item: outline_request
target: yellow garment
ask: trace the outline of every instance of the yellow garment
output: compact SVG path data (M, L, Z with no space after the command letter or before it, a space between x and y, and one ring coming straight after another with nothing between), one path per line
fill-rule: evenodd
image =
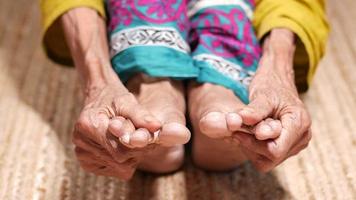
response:
M58 19L61 15L70 10L74 8L81 7L86 7L91 8L97 11L101 16L105 17L104 0L40 0L41 11L42 13L43 37L43 41L45 50L49 58L58 63L66 65L71 65L73 64L69 50L66 44L64 35L60 23L58 23Z
M257 34L260 39L274 28L279 27L287 28L293 31L298 37L296 52L294 62L296 81L299 91L303 91L307 90L309 84L310 84L318 64L321 58L324 54L329 31L329 27L325 15L325 5L324 0L257 0L253 23L256 30Z
M294 62L296 81L299 91L305 91L311 81L319 62L325 51L326 43L329 30L325 14L325 5L324 0L257 0L255 13L253 22L260 40L274 28L281 27L288 28L294 32L300 38L297 42L297 47ZM56 62L63 64L71 64L72 62L69 52L64 40L63 32L59 24L56 20L64 13L69 10L78 7L88 7L97 10L99 14L105 17L104 0L41 0L41 7L44 31L44 46L49 57Z

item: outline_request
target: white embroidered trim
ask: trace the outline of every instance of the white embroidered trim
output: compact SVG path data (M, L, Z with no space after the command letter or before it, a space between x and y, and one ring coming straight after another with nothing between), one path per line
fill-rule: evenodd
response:
M220 57L214 55L208 54L199 54L201 55L194 56L193 59L199 61L207 62L208 63L215 69L230 78L237 82L241 83L247 87L249 86L255 73L247 70L243 68L239 65L231 62ZM241 73L244 73L246 75L245 77L241 76Z
M214 6L228 5L232 5L239 6L244 10L247 16L251 21L253 16L253 11L249 5L245 2L242 0L193 0L189 3L188 8L189 8L188 13L189 18L190 18L200 10L206 8Z
M125 29L116 33L111 36L110 45L111 43L111 51L110 53L112 57L126 49L137 46L163 46L175 49L184 53L190 53L190 48L189 46L177 30L173 28L159 27L140 26L138 27Z

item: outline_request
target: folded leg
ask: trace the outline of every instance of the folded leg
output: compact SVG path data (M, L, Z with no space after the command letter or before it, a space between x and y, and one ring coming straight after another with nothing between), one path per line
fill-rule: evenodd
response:
M123 81L127 81L134 73L141 72L154 77L192 78L197 76L198 70L193 66L193 62L190 56L190 48L186 41L189 29L189 22L187 16L186 0L108 0L108 10L110 17L110 22L109 26L112 63L113 67Z
M192 49L192 54L195 64L200 70L197 81L201 83L208 82L224 86L232 90L244 103L248 103L248 86L256 70L260 56L260 47L253 28L251 21L253 10L253 1L245 0L192 0L189 4L189 16L191 23L190 42Z
M234 168L246 160L238 141L234 138L234 134L242 134L236 132L242 130L242 118L235 113L245 105L243 104L248 102L248 86L256 70L260 55L260 48L250 21L252 13L253 4L247 1L239 0L196 0L190 2L189 10L189 14L191 21L190 41L194 62L200 72L197 79L197 83L192 82L189 86L188 93L189 111L190 117L194 130L192 157L195 164L205 169L214 170L228 170ZM254 129L243 130L257 135L268 135L267 139L276 137L279 133L279 122L271 119L267 119L258 124Z

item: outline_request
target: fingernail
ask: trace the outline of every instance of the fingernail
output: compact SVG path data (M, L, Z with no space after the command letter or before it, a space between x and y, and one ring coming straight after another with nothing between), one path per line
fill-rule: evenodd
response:
M126 133L124 135L120 137L120 141L126 144L130 144L130 134Z
M157 131L153 133L153 138L152 136L149 142L150 144L157 143L158 143L159 138L160 130Z
M118 146L117 142L115 140L109 139L109 142L114 149L116 149Z

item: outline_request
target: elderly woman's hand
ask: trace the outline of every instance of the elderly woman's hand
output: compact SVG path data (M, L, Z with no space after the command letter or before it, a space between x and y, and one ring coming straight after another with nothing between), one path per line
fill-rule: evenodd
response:
M241 133L235 134L241 144L246 155L259 170L264 171L268 171L272 169L287 158L296 154L306 147L311 138L311 121L308 113L302 101L299 99L297 90L294 83L293 63L294 49L294 36L292 32L284 29L276 29L271 32L270 36L267 37L264 43L263 55L261 59L259 68L250 86L250 104L239 112L243 120L243 123L249 125L255 125L268 117L281 120L282 128L281 134L276 139L262 140L257 140L255 136Z
M76 67L83 82L83 88L85 95L85 100L84 107L76 124L73 137L73 141L76 146L76 155L82 167L87 171L95 173L99 175L114 176L126 179L130 178L134 172L140 156L148 149L145 148L133 149L128 148L121 144L117 130L114 135L109 131L112 126L116 131L121 121L122 127L119 127L122 133L130 132L134 132L136 127L141 128L145 128L145 134L153 133L161 128L161 122L154 117L145 109L140 106L133 94L129 93L111 67L108 49L106 27L104 19L100 17L96 11L89 8L76 8L67 12L61 17L61 21L68 45Z
M115 126L123 133L130 132L135 129L134 125L138 127L146 127L151 134L160 128L160 122L153 117L150 113L140 106L134 96L121 86L120 81L107 84L88 90L85 101L85 105L76 123L73 138L73 142L76 146L76 155L81 165L86 171L94 173L98 175L113 176L125 179L130 178L134 172L142 154L147 151L150 146L143 148L135 149L124 146L119 139L121 135L114 134L110 131L110 127Z

